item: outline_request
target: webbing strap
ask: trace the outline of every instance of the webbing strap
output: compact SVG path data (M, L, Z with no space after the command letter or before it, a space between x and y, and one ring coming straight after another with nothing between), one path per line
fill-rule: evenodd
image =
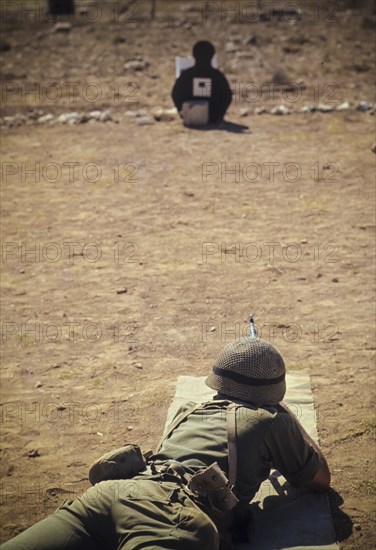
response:
M237 470L237 444L236 421L236 412L237 406L235 403L231 403L226 410L227 424L228 450L229 479L230 485L235 486L236 482Z

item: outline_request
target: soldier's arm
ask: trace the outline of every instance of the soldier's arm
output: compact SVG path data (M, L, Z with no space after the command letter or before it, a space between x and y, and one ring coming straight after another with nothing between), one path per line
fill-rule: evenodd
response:
M279 405L283 411L290 415L296 422L304 439L319 455L321 464L319 469L311 481L305 484L306 487L314 491L320 492L329 489L330 485L331 477L329 468L325 457L322 451L318 445L311 437L306 431L296 416L283 401Z
M282 473L292 486L297 487L304 486L315 491L324 491L328 489L330 484L330 475L328 466L324 456L317 444L307 433L293 414L287 409L279 410L265 438L265 443L268 450L272 466Z

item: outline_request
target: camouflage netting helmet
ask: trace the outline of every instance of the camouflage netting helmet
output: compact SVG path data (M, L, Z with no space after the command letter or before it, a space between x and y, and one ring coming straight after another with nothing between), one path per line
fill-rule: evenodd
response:
M274 405L283 400L286 390L284 361L276 348L268 342L256 337L242 337L224 347L220 353L211 373L205 381L209 387L231 398L255 404Z

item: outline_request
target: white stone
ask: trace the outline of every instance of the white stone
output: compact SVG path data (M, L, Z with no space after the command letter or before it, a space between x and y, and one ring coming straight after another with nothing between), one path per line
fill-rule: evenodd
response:
M100 118L102 114L102 112L98 110L94 111L89 112L89 117L96 120L100 120Z
M50 114L46 114L38 118L38 123L43 124L43 123L47 123L52 121L56 119L55 118L54 115Z
M350 105L348 101L345 101L336 107L336 110L339 111L343 111L348 110L350 109Z
M113 119L109 111L106 111L102 112L99 119L101 122L105 122L112 121Z
M79 121L81 117L81 115L77 112L70 112L66 113L62 113L57 119L57 122L63 123L63 124L68 122L71 124Z
M316 107L315 105L311 104L310 104L302 107L301 111L304 112L315 112L317 108Z
M55 32L63 32L67 33L71 31L72 27L71 23L67 22L57 22L53 28L54 33Z
M276 106L271 110L271 114L278 115L285 115L290 114L290 110L284 105L282 104L277 106Z
M328 112L332 112L334 109L335 108L331 105L325 104L320 104L317 106L317 110L324 113Z
M125 63L124 65L124 69L127 70L141 71L148 67L149 63L142 59L133 59L135 60L130 60Z
M137 124L142 126L147 125L151 125L153 124L153 120L149 117L148 116L145 116L137 118Z

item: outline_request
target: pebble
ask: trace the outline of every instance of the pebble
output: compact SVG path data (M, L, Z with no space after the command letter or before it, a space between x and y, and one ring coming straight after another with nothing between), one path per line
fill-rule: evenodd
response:
M100 121L103 122L113 121L113 119L109 111L103 111L105 112L101 112L101 114L99 118Z
M39 450L37 449L33 449L29 451L28 452L28 457L31 458L39 457L41 456Z
M247 116L249 113L250 112L248 107L244 107L246 108L241 108L240 111L240 116L243 117Z
M67 33L71 31L72 29L72 24L68 22L57 22L53 28L53 32L60 32Z
M142 59L133 59L135 60L130 60L125 63L124 65L124 69L126 70L141 71L145 69L149 66L149 63Z
M139 109L139 110L135 112L135 116L140 117L147 116L149 115L149 111L148 110L143 108L144 109Z
M337 283L339 282L339 279L335 277L333 279L332 277L332 282Z
M336 107L336 110L339 111L343 111L348 110L350 109L350 105L349 102L345 101Z
M364 112L369 110L373 107L370 104L364 101L362 101L357 105L356 109Z
M62 124L68 123L72 124L80 121L81 115L77 112L67 112L69 113L64 113L60 115L57 119L57 122L64 123Z
M371 150L373 153L376 153L376 142L375 142L372 147Z
M354 524L354 529L358 531L362 530L361 529L361 525L359 524Z
M255 110L255 114L258 115L264 114L269 112L268 111L265 107L264 107L257 107Z
M89 117L96 120L100 120L100 116L102 115L102 112L97 110L98 111L92 111L89 113Z
M271 110L271 114L278 115L285 115L290 114L291 111L284 105L279 105L277 106L276 106Z
M237 51L238 49L238 48L234 42L228 42L225 47L225 52L228 53L232 53Z
M256 35L252 35L247 39L245 39L244 44L247 45L256 45L257 43L257 39Z
M120 294L124 294L127 293L127 288L120 288L116 290L116 293L120 295Z
M145 116L137 118L137 124L141 126L147 125L151 125L153 124L153 120L148 116Z
M156 121L167 122L172 121L176 119L178 113L176 108L166 109L161 108L157 108L152 111L154 117Z
M334 110L334 107L330 105L326 104L320 104L317 106L317 110L324 113L331 112Z
M135 363L134 366L138 369L143 369L142 363Z
M67 407L64 405L62 404L57 406L57 410L60 411L66 410Z
M38 123L42 124L45 123L51 122L55 120L55 119L54 115L50 114L47 114L42 116L37 119Z
M39 388L43 386L43 385L39 380L35 385L36 388Z

